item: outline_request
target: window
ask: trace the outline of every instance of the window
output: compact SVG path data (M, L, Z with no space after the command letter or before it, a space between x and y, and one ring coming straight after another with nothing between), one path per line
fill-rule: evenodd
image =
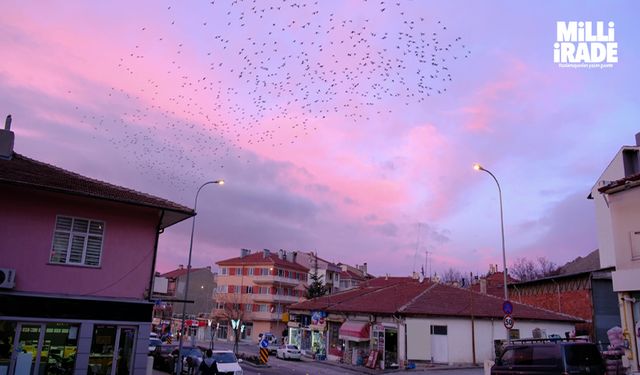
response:
M237 285L235 285L234 288L234 293L241 293L241 286Z
M220 309L218 310L224 309L225 305L224 302L217 302L216 305L216 309Z
M279 277L283 277L284 275L284 271L282 269L278 269L278 273L277 273Z
M269 274L269 269L267 268L262 268L262 275L264 276L268 276Z
M222 267L221 270L221 275L227 275L228 271L229 270L225 267Z
M631 231L630 234L631 252L632 260L640 260L640 231Z
M254 268L252 267L248 269L248 275L252 276L253 274L254 276Z
M216 289L216 292L219 293L226 293L227 291L228 290L226 285L218 285Z
M247 286L246 289L246 293L249 294L253 294L253 286Z
M50 263L74 264L92 266L99 266L100 264L105 223L101 221L97 221L63 216L57 216L56 220Z
M265 304L259 304L258 307L259 305L258 311L263 312L267 312L268 310L267 305Z
M431 328L431 334L434 335L447 335L447 326L432 325Z
M251 312L253 308L253 305L249 303L250 304L245 304L245 311L247 312Z

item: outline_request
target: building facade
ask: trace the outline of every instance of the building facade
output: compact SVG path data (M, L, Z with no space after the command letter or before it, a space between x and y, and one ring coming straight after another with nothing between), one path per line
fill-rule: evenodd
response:
M624 349L623 363L629 372L640 372L640 351L638 343L640 339L640 150L640 133L637 133L635 146L623 146L598 179L589 196L595 203L601 265L616 267L612 274L613 289L618 295L618 305L623 334Z
M502 298L492 296L433 282L400 277L374 278L351 290L306 301L290 306L289 341L314 355L357 365L364 365L373 360L374 367L389 368L395 366L403 367L409 362L418 361L428 363L459 364L480 363L495 356L494 348L495 340L506 340L506 330L503 325ZM513 314L516 324L510 331L511 337L532 337L534 330L550 334L564 335L573 329L579 318L547 311L514 302Z
M296 262L308 268L309 270L309 278L313 274L317 272L320 281L326 286L328 293L337 293L340 289L340 278L341 268L335 264L318 257L317 252L310 252L296 251Z
M10 160L0 160L0 300L0 373L40 374L61 371L78 375L127 373L141 375L146 373L148 344L153 303L149 300L158 240L162 230L193 215L193 210L165 200L81 176L11 152Z
M242 249L240 257L220 261L216 263L219 268L214 315L217 321L219 338L234 339L231 321L236 320L241 322L240 326L239 339L251 340L257 342L260 334L269 332L280 338L286 328L287 316L287 306L303 300L308 279L309 269L297 263L296 252L287 253L281 250L276 253L266 250L254 253L246 249Z

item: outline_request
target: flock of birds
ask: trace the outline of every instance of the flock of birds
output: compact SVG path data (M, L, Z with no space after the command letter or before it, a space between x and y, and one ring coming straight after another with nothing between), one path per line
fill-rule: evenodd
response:
M454 71L471 53L460 36L453 34L444 23L431 15L421 15L414 9L417 4L402 0L345 2L290 0L208 0L204 6L177 2L163 7L160 17L164 23L152 22L141 26L129 53L120 57L115 69L136 85L138 92L112 86L105 97L122 113L106 115L85 114L83 120L102 132L118 148L125 150L141 171L189 189L195 184L184 177L188 175L197 181L209 177L211 168L222 167L231 158L240 158L242 149L260 145L279 147L309 135L328 123L355 122L358 126L423 103L431 97L445 94L454 79Z

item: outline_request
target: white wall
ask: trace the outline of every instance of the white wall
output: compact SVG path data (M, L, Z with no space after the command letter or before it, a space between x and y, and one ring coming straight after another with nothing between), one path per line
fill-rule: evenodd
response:
M467 364L473 362L473 352L471 338L471 318L407 318L407 354L408 360L431 360L432 354L430 329L431 325L438 325L447 326L449 364ZM494 360L494 339L506 339L506 331L500 319L475 319L475 341L476 363L481 363L485 360ZM519 329L521 338L532 338L532 331L536 328L544 329L547 334L558 334L563 337L566 332L574 329L574 324L561 322L529 321L520 321L516 320L516 325L513 329Z
M613 240L616 258L616 270L612 274L614 291L635 291L640 290L640 258L632 258L631 237L632 233L640 230L640 187L636 187L631 189L614 194L608 196L611 215L611 220L613 228Z
M602 268L615 267L615 254L613 240L613 233L610 212L603 195L597 190L605 185L601 181L609 182L617 180L625 177L622 153L623 147L616 155L598 179L591 192L595 204L596 220L596 224L599 250L600 264Z

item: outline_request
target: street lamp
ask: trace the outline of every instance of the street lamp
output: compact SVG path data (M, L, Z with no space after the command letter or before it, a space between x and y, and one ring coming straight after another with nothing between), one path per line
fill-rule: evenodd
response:
M198 198L199 194L203 187L209 184L216 184L223 185L225 180L215 180L206 182L200 186L196 193L194 205L193 209L195 214L193 217L191 234L189 252L186 276L186 279L181 321L180 336L178 352L178 358L177 373L181 375L182 369L182 353L183 341L185 334L185 327L186 305L189 287L192 252L194 232L197 212L196 211Z
M507 277L507 272L506 255L505 248L504 229L503 208L501 188L499 183L497 179L492 172L484 168L480 164L476 163L473 166L474 169L478 171L482 171L486 172L493 178L497 185L499 194L500 212L501 228L502 250L503 263L504 289L504 300L505 302L509 300L508 296ZM505 327L507 335L507 341L510 342L509 329Z

